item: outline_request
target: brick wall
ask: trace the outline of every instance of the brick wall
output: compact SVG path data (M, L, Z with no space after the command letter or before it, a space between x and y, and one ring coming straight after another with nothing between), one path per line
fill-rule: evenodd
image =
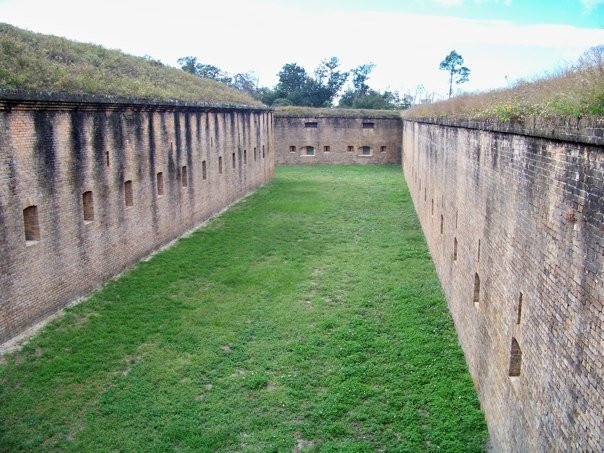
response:
M307 117L275 116L275 164L280 165L341 164L375 164L400 163L401 147L401 120L396 118L350 117L333 117L311 116ZM313 148L313 155L308 155L307 150L309 146ZM363 154L363 146L365 150L366 155Z
M583 125L567 123L556 128L543 128L519 124L512 126L468 122L441 124L403 121L403 170L426 238L489 426L493 447L498 451L604 451L604 296L602 275L604 247L604 144L602 124Z
M152 103L95 96L33 96L0 100L0 331L0 343L59 309L201 222L272 177L274 165L274 150L272 136L272 112L266 109L173 102ZM40 240L25 241L24 209L36 205ZM220 157L222 161L222 175L219 171ZM204 161L206 178L202 178Z

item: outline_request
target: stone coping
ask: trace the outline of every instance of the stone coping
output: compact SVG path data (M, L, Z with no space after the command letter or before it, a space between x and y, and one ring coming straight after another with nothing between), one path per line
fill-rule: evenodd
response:
M44 109L53 110L71 110L75 109L98 110L112 110L128 108L144 111L187 111L212 110L224 111L228 110L261 111L275 111L271 108L266 106L257 106L233 103L219 103L187 101L172 99L168 100L135 98L113 95L76 93L45 91L38 91L14 89L0 89L0 110L40 110Z
M403 121L422 123L487 131L543 138L576 143L582 143L591 145L604 146L604 119L594 118L542 117L535 117L520 121L510 121L457 119L435 118L402 118Z

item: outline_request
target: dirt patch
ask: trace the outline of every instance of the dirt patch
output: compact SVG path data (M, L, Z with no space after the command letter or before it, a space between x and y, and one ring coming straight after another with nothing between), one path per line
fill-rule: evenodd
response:
M293 452L300 452L307 449L311 449L314 448L314 442L312 441L307 440L303 439L296 439L296 444L294 448L293 447Z

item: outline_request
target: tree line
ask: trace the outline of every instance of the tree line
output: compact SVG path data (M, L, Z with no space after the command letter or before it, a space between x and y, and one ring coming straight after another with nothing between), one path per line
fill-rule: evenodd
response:
M372 63L366 63L347 71L341 69L339 59L335 57L324 59L310 75L306 69L296 63L286 63L277 74L279 80L273 88L258 86L258 79L251 72L230 74L213 65L199 62L196 57L189 56L177 59L181 69L201 77L215 80L227 84L240 91L245 92L269 106L279 106L290 105L314 107L330 107L403 110L415 103L431 101L432 97L423 91L423 87L418 86L414 96L409 93L401 95L398 91L386 90L382 91L371 88L368 83L371 73L376 65ZM463 65L463 58L453 50L440 64L439 69L448 71L450 76L449 98L453 91L453 84L461 84L468 80L470 70ZM346 86L347 81L351 82Z

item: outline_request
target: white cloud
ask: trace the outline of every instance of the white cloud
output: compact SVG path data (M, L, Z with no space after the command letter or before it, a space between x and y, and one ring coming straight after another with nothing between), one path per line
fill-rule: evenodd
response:
M446 6L461 6L464 2L464 0L431 0L432 3L441 4L439 5Z
M461 6L466 3L466 0L429 0L433 3L438 4L442 6L449 7ZM509 6L512 4L512 0L470 0L470 2L479 5L492 3L495 4L501 4L505 6ZM600 1L598 0L581 0L584 1Z
M604 4L604 0L580 0L584 7L587 12L591 11L596 7L600 5Z
M588 47L604 42L604 30L558 25L523 25L502 21L368 11L332 10L312 10L302 4L295 8L273 0L248 1L244 0L161 2L157 0L136 1L110 0L96 3L64 0L44 1L20 0L0 5L0 16L4 21L39 32L56 34L81 41L97 43L138 55L148 54L174 66L178 57L191 55L231 72L257 71L262 85L272 86L276 81L276 74L285 62L296 62L311 70L324 58L334 55L348 68L371 61L377 65L369 83L376 88L413 89L421 83L430 91L445 92L447 87L446 73L438 70L438 64L450 50L455 49L465 58L466 65L471 69L470 82L463 88L474 90L506 85L505 75L512 79L552 69L566 59L574 60Z

